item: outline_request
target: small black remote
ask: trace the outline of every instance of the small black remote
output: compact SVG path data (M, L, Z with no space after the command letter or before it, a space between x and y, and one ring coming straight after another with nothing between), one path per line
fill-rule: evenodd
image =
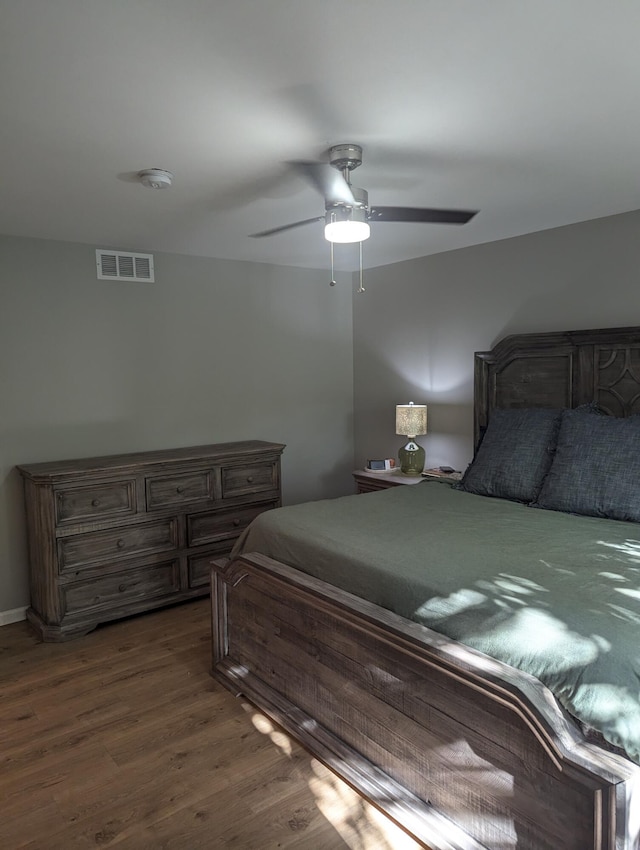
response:
M454 468L449 466L441 466L438 468L440 472L447 474L449 474L455 472Z

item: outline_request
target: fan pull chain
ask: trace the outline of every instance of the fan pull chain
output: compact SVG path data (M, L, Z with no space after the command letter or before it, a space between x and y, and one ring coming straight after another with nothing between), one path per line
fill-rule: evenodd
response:
M363 252L362 241L359 244L359 287L356 293L363 293L366 291L363 285Z
M336 284L334 272L334 243L330 241L330 247L331 269L331 275L330 286L335 286Z

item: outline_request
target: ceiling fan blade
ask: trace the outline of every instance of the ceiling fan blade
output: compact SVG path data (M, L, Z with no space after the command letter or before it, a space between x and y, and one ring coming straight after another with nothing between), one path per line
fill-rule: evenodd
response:
M316 162L294 161L292 165L321 193L326 202L353 205L355 200L349 184L340 172L328 164Z
M476 215L478 211L420 208L380 206L372 206L368 216L370 221L416 223L465 224Z
M253 238L259 238L269 236L298 227L325 219L325 215L322 215L292 223L249 235Z

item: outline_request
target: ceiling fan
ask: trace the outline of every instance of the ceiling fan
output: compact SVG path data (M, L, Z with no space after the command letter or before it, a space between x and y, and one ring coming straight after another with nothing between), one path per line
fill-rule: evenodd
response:
M291 164L323 195L325 203L325 214L251 234L255 238L270 236L325 219L325 238L332 243L362 242L370 236L370 222L465 224L475 216L478 211L387 206L369 206L367 190L351 186L350 172L362 164L362 148L355 144L346 143L333 146L328 150L329 158L328 163L318 162L295 162Z

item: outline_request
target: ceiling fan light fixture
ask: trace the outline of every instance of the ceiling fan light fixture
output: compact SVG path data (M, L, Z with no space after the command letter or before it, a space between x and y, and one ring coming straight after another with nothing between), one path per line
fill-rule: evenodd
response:
M325 226L325 237L329 242L340 243L350 243L361 242L369 238L370 234L370 226L367 222L363 222L350 220L328 222Z
M329 242L342 243L349 243L362 242L370 237L370 226L367 220L366 199L364 205L355 207L345 206L335 206L326 210L325 223L325 237ZM353 192L365 192L357 189Z

